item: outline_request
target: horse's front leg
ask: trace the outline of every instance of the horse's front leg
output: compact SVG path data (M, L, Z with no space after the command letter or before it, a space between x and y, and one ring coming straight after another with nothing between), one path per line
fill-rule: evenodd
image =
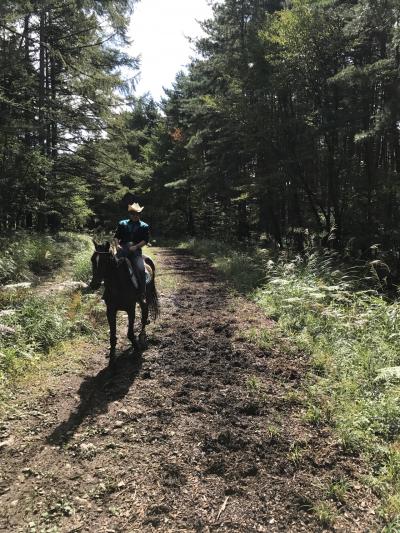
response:
M139 336L139 342L141 347L144 348L147 346L147 337L145 329L147 324L149 323L148 319L149 311L148 304L141 301L139 302L141 309L141 330Z
M117 341L116 330L116 320L117 312L115 308L107 307L107 318L109 326L110 332L110 350L109 354L110 358L110 362L114 359Z
M134 305L128 312L128 335L127 333L128 338L131 342L135 349L138 347L136 339L134 333L135 312L136 305Z

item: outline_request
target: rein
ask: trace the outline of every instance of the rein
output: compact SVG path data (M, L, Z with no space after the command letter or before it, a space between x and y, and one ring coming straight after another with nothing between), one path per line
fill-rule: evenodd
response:
M115 248L111 247L108 251L101 251L95 250L94 254L100 254L104 255L107 254L111 256L111 257L115 257L116 256L116 252Z

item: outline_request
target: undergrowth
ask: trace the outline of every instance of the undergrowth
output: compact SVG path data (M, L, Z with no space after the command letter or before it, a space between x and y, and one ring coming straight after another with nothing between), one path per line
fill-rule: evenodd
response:
M34 281L39 276L45 276L59 269L72 259L76 261L79 256L86 257L92 247L89 237L84 235L65 232L53 235L45 234L35 234L27 232L18 232L11 237L0 237L0 244L2 251L0 259L0 285L13 282ZM76 269L78 277L82 277L77 263Z
M12 313L0 317L0 391L14 379L49 355L54 348L64 341L79 337L95 334L101 324L98 319L105 313L99 313L99 306L103 307L99 301L97 295L84 295L79 291L60 295L56 297L42 297L31 294L12 309Z
M287 344L288 336L297 348L310 354L311 374L305 379L307 396L304 417L311 425L328 424L333 426L344 451L353 454L361 454L369 460L372 473L365 480L382 499L381 515L390 524L397 520L400 510L400 302L388 302L361 274L361 270L344 267L333 254L313 250L303 256L272 256L266 251L255 251L248 253L231 249L228 245L209 241L193 241L182 246L196 254L207 258L234 286L247 292L269 316L277 321L277 330ZM266 331L253 332L252 340L269 345L265 338L272 333Z
M225 243L220 241L193 239L179 244L179 249L187 249L197 256L204 257L209 260L226 279L228 279L235 289L243 293L248 293L261 284L265 277L264 264L268 254L265 250L257 249L250 250L243 245L241 248L235 249Z
M93 252L93 248L90 242L89 245L75 254L72 260L72 278L76 281L81 281L87 283L91 279L92 270L90 258Z
M104 310L98 295L83 294L80 290L57 291L41 294L40 286L36 288L17 287L11 288L0 288L0 392L18 377L47 357L63 343L78 337L95 335L104 317ZM37 276L51 274L61 279L67 277L79 281L88 281L91 273L90 257L94 248L88 236L69 233L60 234L56 236L40 235L30 235L25 233L16 236L16 240L6 246L6 252L0 265L0 282L17 282L23 280L38 281Z

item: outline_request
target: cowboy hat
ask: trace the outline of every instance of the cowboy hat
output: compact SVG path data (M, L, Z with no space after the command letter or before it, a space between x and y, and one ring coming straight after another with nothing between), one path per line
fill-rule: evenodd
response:
M128 205L128 212L136 213L140 213L143 211L144 207L141 207L138 203L134 203L130 205Z

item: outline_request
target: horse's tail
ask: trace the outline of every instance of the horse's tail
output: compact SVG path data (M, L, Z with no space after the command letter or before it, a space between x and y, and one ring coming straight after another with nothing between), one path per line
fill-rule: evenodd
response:
M146 297L150 314L153 320L155 320L159 317L160 313L160 307L158 295L155 284L155 265L152 259L146 256L145 259L145 263L149 265L152 270L153 274L150 281L146 287Z

